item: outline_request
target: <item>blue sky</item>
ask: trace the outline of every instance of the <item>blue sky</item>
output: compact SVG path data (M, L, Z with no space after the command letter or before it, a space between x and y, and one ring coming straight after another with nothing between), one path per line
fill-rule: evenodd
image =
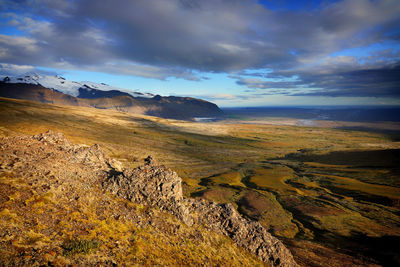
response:
M118 87L157 94L199 97L216 103L221 106L338 105L400 105L400 2L392 0L371 1L367 0L329 1L223 0L159 0L145 1L107 0L103 1L87 0L73 1L51 0L36 0L14 1L0 0L0 75L20 75L33 72L57 74L70 80L102 82Z

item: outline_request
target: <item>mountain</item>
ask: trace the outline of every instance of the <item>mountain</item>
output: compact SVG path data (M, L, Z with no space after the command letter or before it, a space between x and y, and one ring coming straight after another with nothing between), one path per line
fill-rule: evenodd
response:
M11 77L9 76L3 77L2 81L6 83L18 83L40 85L47 88L66 94L77 97L88 96L90 93L91 97L82 97L85 98L95 98L104 97L101 95L108 95L102 92L114 91L112 92L118 91L121 93L125 91L125 94L134 97L143 97L150 98L154 96L153 94L137 92L128 92L127 90L120 88L111 86L104 83L96 83L87 81L81 82L69 81L62 77L58 76L33 74L17 77Z
M96 98L109 98L117 96L132 96L128 93L119 91L120 90L101 91L103 90L94 89L85 84L84 87L79 88L79 93L78 97L81 98L93 99Z
M73 96L61 93L57 91L52 90L36 84L22 83L8 83L0 82L0 96L10 98L29 100L50 104L66 105L77 106L90 106L79 99Z
M125 112L143 114L167 118L192 120L197 117L218 117L224 114L215 104L197 98L170 96L166 97L149 93L133 92L102 83L82 82L81 83L70 81L58 76L44 76L35 74L18 77L4 77L0 84L0 96L4 97L30 100L52 104L91 107L103 109L112 109Z

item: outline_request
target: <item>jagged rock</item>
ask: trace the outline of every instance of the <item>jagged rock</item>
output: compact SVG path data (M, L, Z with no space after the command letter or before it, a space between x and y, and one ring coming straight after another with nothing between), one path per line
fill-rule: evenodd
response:
M133 169L125 169L121 172L111 173L111 176L107 180L103 182L103 187L107 190L123 198L136 202L145 203L151 205L157 205L161 207L182 200L182 193L181 178L174 172L161 165L153 165L153 160L147 161L146 165ZM145 160L148 160L150 157Z
M37 141L47 142L53 144L59 144L64 146L65 147L70 147L71 145L69 141L65 138L64 134L60 133L56 133L50 130L46 131L48 132L37 134L39 135L34 135L33 138L39 140Z
M145 165L157 165L157 163L151 155L150 155L143 161L145 161Z
M247 249L251 252L259 257L265 262L274 266L297 266L289 250L276 238L271 235L260 223L243 218L234 208L231 204L219 204L207 201L202 201L191 199L184 199L182 193L181 178L174 172L161 165L157 165L152 157L150 156L145 159L145 165L132 170L127 168L121 173L115 174L109 177L103 184L103 188L120 197L136 202L154 205L162 209L170 212L177 216L188 225L195 223L199 223L212 230L228 236L234 240L236 244Z
M232 238L238 245L247 249L251 252L259 257L265 262L275 266L297 266L290 252L278 239L274 237L259 223L254 221L250 221L242 217L234 208L231 204L221 204L205 201L198 201L191 199L186 199L186 204L189 208L189 214L195 218L195 222L203 224L213 231L219 232Z

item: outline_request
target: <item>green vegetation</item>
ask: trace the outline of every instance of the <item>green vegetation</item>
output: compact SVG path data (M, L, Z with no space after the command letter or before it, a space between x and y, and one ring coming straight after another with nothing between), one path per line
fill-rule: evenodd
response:
M64 249L63 255L68 256L76 254L87 254L91 252L95 249L99 247L99 243L98 241L88 240L72 239L68 239L62 244L62 248Z
M289 191L294 189L291 186L286 184L285 181L290 179L294 177L293 170L285 166L281 166L270 166L266 167L258 168L253 171L256 173L249 178L249 182L253 184L259 188L267 188L276 191ZM302 191L297 190L299 194Z
M384 134L326 128L241 123L237 122L195 123L122 113L117 111L47 105L26 101L0 99L0 136L41 133L49 130L63 132L72 142L90 145L97 143L111 156L132 167L142 164L142 160L150 154L161 163L174 170L183 178L185 195L221 202L230 202L246 217L260 221L270 232L282 239L293 253L297 261L305 266L320 266L328 263L332 266L354 265L397 264L395 255L399 254L396 244L400 241L400 144ZM139 231L135 225L116 219L101 220L90 206L75 212L69 211L58 211L72 219L59 222L62 238L75 238L74 225L78 223L87 226L87 231L79 234L79 240L99 240L99 247L94 250L96 255L111 249L120 259L133 259L142 264L160 264L165 261L174 264L198 264L207 263L227 265L226 259L231 259L230 264L255 265L253 258L244 259L239 249L233 253L230 241L218 236L210 236L200 229L195 230L182 227L179 234L165 235L152 228ZM9 227L22 222L22 216L14 204L23 200L31 210L41 214L58 209L57 202L49 195L30 193L22 190L26 187L21 180L2 179L4 190L11 186L13 190L9 190L0 211L0 224ZM39 234L42 229L35 229L30 239L14 238L13 243L23 248L27 244L48 244L47 237ZM205 242L197 243L189 238L191 234L199 235L203 236ZM115 246L115 239L131 249L126 251ZM144 212L147 208L134 207L135 212ZM179 224L173 217L168 217L172 224Z

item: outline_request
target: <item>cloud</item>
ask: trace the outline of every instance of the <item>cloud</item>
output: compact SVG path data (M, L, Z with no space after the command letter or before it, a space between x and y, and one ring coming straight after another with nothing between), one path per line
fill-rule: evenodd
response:
M35 67L28 65L20 65L10 64L0 63L0 76L4 77L5 76L14 76L27 75L35 73L46 75L56 75L56 73L54 72L39 69Z
M313 82L312 86L317 89L307 92L294 93L293 95L324 96L330 96L335 97L342 96L353 97L357 96L382 97L400 97L400 62L395 65L390 65L378 68L353 70L351 71L343 72L339 71L320 75L313 75L312 73L304 74L303 81L311 81Z
M107 63L100 66L88 66L84 69L91 71L103 72L121 75L131 75L157 79L164 80L169 77L173 77L180 78L192 81L198 81L208 79L204 77L199 77L190 70L182 68L174 67L161 67L152 65L136 64L124 61L124 62L111 63Z
M307 86L320 90L313 93L333 92L351 95L350 90L357 94L376 93L383 95L394 94L384 70L392 68L384 66L376 60L366 68L350 57L330 58L338 69L317 70L314 66L325 66L319 62L336 51L384 42L398 43L400 23L400 2L396 0L371 1L367 0L348 0L336 2L310 11L271 10L254 0L154 0L150 2L146 0L127 1L123 0L84 0L80 1L42 0L8 1L2 0L0 6L9 24L23 32L23 36L0 35L0 62L68 69L79 69L163 79L174 77L192 80L201 80L201 72L216 72L239 73L238 84L258 89L278 88L287 89ZM249 80L240 73L247 69L269 69L274 71L265 75L270 78L298 76L298 81ZM361 83L367 76L367 68L376 75L384 75L376 91L366 89ZM336 81L340 77L347 81L340 82ZM356 77L357 82L351 82L351 78Z
M297 82L289 81L265 81L258 78L246 78L238 77L239 79L235 82L239 85L244 85L248 87L248 88L261 89L275 89L279 88L290 89L298 87L298 83Z
M231 76L237 79L236 83L258 91L262 90L266 94L276 93L297 96L326 96L337 97L341 96L348 97L362 96L377 97L400 97L400 61L390 62L385 61L379 62L375 61L371 64L360 64L351 57L337 57L335 58L327 58L318 64L300 69L278 71L265 74L261 79L259 74L255 74L255 77ZM292 79L295 74L297 79ZM253 74L245 74L249 76Z
M221 93L219 94L203 94L199 95L199 94L194 95L190 95L191 97L204 99L209 101L216 102L214 101L225 102L233 102L244 101L252 99L257 99L261 96L259 95L248 95L242 94L236 95L238 94L231 94Z

